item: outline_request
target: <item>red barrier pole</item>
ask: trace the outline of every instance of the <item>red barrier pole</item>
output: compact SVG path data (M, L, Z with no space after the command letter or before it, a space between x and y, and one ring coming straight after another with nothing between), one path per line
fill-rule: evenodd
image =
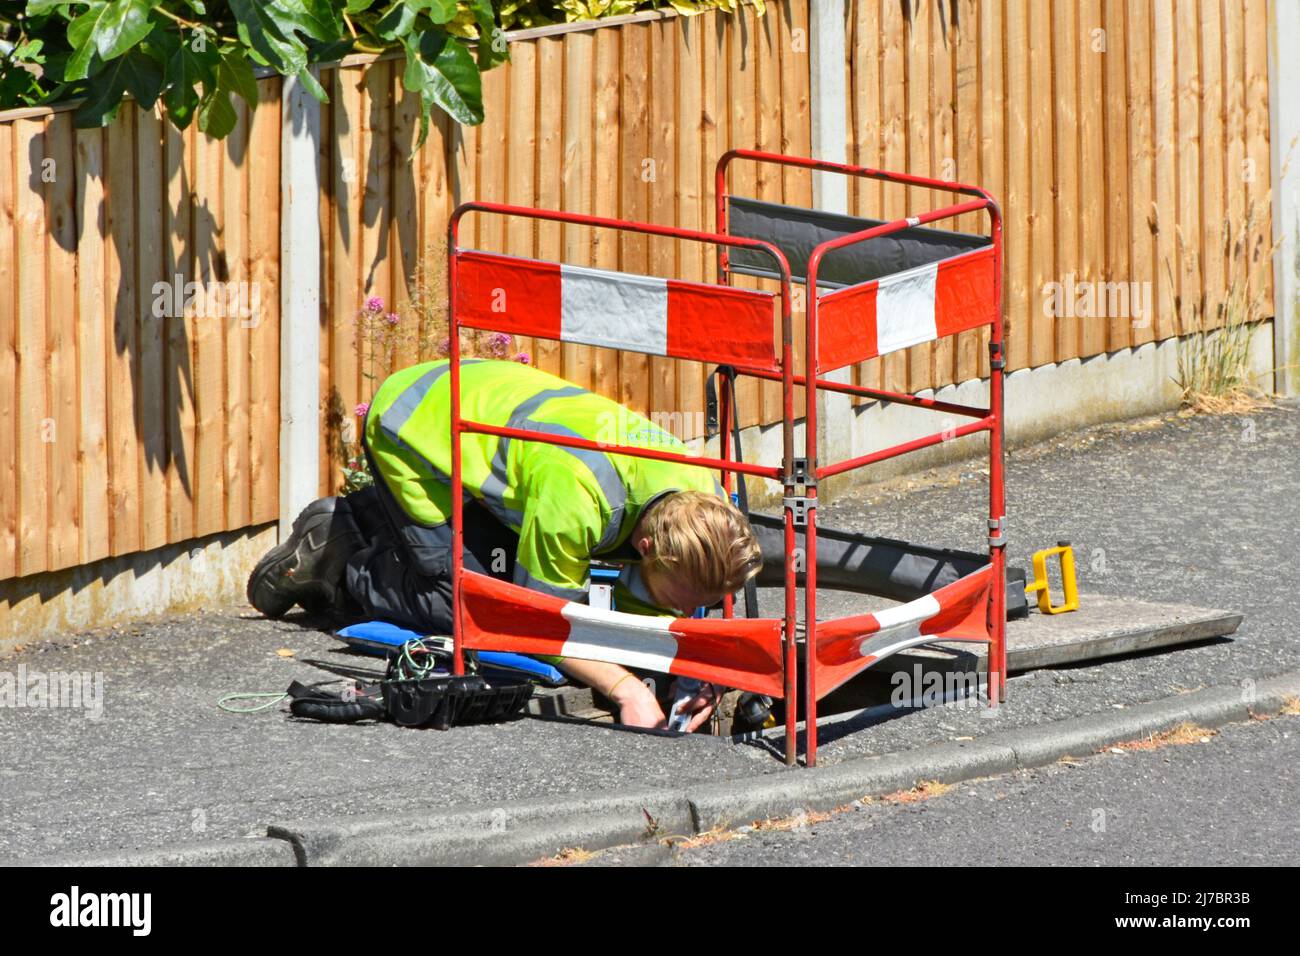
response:
M448 270L449 378L451 422L451 513L452 585L453 675L464 675L462 604L463 576L463 521L462 442L459 322L456 309L458 229L460 214L457 210L450 219L448 245Z
M1005 352L1003 343L1002 288L1002 243L1003 225L1000 209L992 201L989 206L994 244L996 320L991 329L990 342L990 414L993 426L990 433L990 514L990 561L993 573L990 630L992 639L989 650L988 684L990 706L1006 701L1006 575L1005 560L1006 538L1004 468L1004 388Z
M808 767L815 767L817 754L817 701L816 678L817 662L816 597L817 564L816 541L816 515L818 474L817 457L817 384L819 377L817 345L818 317L817 276L823 252L819 246L810 256L806 281L805 366L805 441L806 473L804 480L807 501L805 514L804 597L805 668L805 713L806 729L805 760Z

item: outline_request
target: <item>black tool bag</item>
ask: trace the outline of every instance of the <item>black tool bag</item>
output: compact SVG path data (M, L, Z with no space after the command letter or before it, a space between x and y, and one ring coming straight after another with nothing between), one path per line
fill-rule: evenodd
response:
M291 698L290 709L293 716L332 723L354 723L359 721L388 719L403 727L432 727L443 731L457 725L504 721L518 714L531 698L535 685L527 679L487 679L476 674L449 675L451 651L420 645L414 655L390 655L385 679L370 685L357 684L342 692L331 692L293 682L287 692ZM403 661L410 662L413 656L434 672L412 676ZM477 666L472 652L466 652L466 666L472 670Z

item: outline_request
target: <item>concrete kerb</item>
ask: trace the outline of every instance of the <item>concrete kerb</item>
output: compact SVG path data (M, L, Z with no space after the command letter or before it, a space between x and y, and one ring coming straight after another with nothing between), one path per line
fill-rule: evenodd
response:
M670 790L647 789L541 798L471 809L274 824L267 829L268 838L176 847L82 859L60 858L23 861L28 865L198 865L508 865L540 859L570 848L595 850L705 832L766 819L829 810L868 796L882 796L931 780L950 784L1049 764L1067 756L1084 756L1114 744L1169 730L1186 721L1208 728L1278 713L1288 700L1300 697L1300 669L1258 682L1208 688L1126 708L1000 733L970 741L941 743L909 752L857 759L813 771L797 770Z
M650 835L693 834L691 810L683 792L645 789L532 799L465 810L273 824L267 835L291 842L302 865L500 865L540 858L570 847L598 849L640 841Z
M1300 697L1300 670L1246 686L1214 687L1127 708L992 735L969 742L937 744L912 752L854 760L827 769L768 778L739 787L736 782L706 785L688 790L693 820L699 832L804 812L830 810L866 796L880 796L932 780L948 784L1049 764L1066 756L1083 756L1113 744L1169 730L1188 720L1206 728L1247 720L1253 715L1275 715L1289 698Z
M42 858L29 858L4 865L9 866L70 867L164 867L187 866L224 867L293 867L298 865L293 847L282 840L263 837L198 844L184 844L154 849L103 855L92 857L65 855Z

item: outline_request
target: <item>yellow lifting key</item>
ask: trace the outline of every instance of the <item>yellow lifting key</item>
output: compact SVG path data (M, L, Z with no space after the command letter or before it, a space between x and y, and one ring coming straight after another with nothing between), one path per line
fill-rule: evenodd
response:
M1057 547L1036 551L1032 557L1033 574L1034 580L1025 588L1027 597L1037 594L1038 608L1042 614L1058 614L1077 610L1079 606L1076 572L1073 551L1068 541L1059 541ZM1064 599L1062 604L1052 605L1047 568L1047 559L1055 555L1059 555Z

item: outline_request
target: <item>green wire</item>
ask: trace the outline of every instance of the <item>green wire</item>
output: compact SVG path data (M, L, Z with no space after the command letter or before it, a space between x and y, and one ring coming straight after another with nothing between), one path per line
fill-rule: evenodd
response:
M408 641L402 645L396 663L397 679L421 679L438 668L438 662L432 651L443 649L435 638ZM252 714L273 708L291 696L287 693L233 693L223 696L217 703L218 708L227 713L240 714ZM247 707L231 707L227 702L236 700L261 700L265 702ZM414 657L412 652L417 649L429 651L426 657L426 663L420 663ZM310 685L314 688L338 681L334 679Z
M286 693L234 693L223 696L217 703L218 708L226 712L236 714L250 714L271 708L291 696ZM267 699L264 703L245 708L232 707L227 705L227 701L238 700L252 700L255 699Z

